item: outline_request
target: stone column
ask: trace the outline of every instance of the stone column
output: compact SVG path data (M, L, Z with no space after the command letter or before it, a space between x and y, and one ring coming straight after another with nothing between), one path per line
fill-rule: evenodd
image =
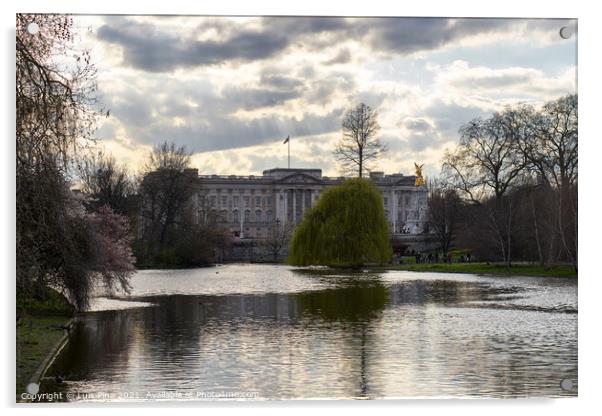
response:
M270 218L268 222L273 222L277 219L278 219L280 215L278 210L279 206L278 199L279 201L279 194L278 190L274 190L274 192L272 192L273 203L273 207L269 207L268 205L268 210L272 209L273 208L274 218Z
M307 189L306 192L306 200L307 198L306 205L306 209L308 209L311 207L312 203L312 199L313 193L312 189Z
M396 232L396 223L397 211L396 196L396 192L394 188L391 192L390 201L390 214L392 218L393 234L397 233Z
M282 222L284 225L287 221L287 214L286 216L287 208L287 197L286 190L280 190L279 195L280 193L283 197L283 203L281 208L282 210Z
M296 191L294 188L290 191L292 191L293 212L292 219L293 224L297 225L296 224Z
M307 189L303 189L302 193L303 197L302 205L303 207L302 214L302 218L307 208L307 202L309 190Z

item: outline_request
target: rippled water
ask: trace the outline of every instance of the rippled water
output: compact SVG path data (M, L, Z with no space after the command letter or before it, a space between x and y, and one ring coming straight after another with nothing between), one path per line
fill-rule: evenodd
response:
M482 277L471 275L401 272L380 273L298 269L285 266L259 265L229 265L214 268L172 271L141 271L134 277L131 295L97 299L93 308L77 322L68 345L50 369L42 390L69 393L69 400L113 401L178 399L185 400L226 398L232 399L450 397L481 396L491 397L572 396L577 395L577 279L510 277ZM564 391L559 385L564 378L572 381L573 387ZM57 375L66 381L57 384L51 380Z

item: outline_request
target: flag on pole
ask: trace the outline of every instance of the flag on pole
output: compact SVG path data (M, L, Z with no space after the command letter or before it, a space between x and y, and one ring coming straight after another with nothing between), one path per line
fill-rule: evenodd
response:
M290 135L288 136L287 137L284 141L283 144L284 144L288 143L290 139Z

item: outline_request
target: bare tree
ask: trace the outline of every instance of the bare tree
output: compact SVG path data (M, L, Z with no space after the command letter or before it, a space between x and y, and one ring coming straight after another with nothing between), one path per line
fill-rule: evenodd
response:
M102 206L107 205L115 212L125 215L135 216L135 210L136 188L134 180L131 178L126 167L122 165L118 165L116 160L112 155L99 151L81 159L78 170L82 185L82 190L89 198L87 205L93 209L97 209Z
M535 142L530 153L530 161L538 170L544 180L552 184L557 190L556 206L557 210L557 223L560 240L565 251L575 268L577 268L577 210L578 150L578 95L569 95L545 104L540 114Z
M556 241L573 264L577 267L577 190L578 168L578 95L568 95L547 103L539 111L529 114L531 131L516 142L526 161L529 177L529 187L537 186L540 200L545 194L547 204L533 203L534 216L540 217L545 213L544 217L553 216L555 225L554 232L546 237L551 246L545 264L553 261L554 247ZM553 195L553 200L549 200L548 195Z
M290 224L284 224L277 220L270 225L266 239L263 241L266 247L272 256L274 261L277 261L282 253L285 247L287 247L292 234L293 228Z
M485 120L475 119L464 125L460 130L461 140L455 152L446 154L443 169L448 181L474 204L482 207L488 218L489 227L498 246L507 267L511 267L512 236L514 212L512 191L520 185L527 163L523 154L515 143L521 140L525 140L524 136L530 130L523 123L528 123L529 117L518 117L514 109L509 108Z
M160 250L165 244L170 232L172 232L178 223L190 222L188 217L193 214L186 212L196 180L196 170L190 168L190 155L184 147L176 147L174 143L165 142L156 146L149 154L145 166L145 173L141 184L142 202L142 212L146 237L151 245Z
M375 110L363 103L361 103L345 113L342 124L342 136L336 146L334 153L335 156L341 164L344 171L349 174L357 172L358 177L362 177L365 170L367 170L372 162L379 158L387 149L376 137L380 128L377 119L378 114Z
M509 107L485 120L475 119L462 126L460 146L445 156L443 172L447 181L455 187L470 204L464 208L468 214L460 239L479 248L482 254L488 258L495 258L492 249L495 245L509 267L513 255L529 260L537 259L543 268L559 260L570 260L577 269L578 134L577 130L578 114L576 95L568 95L547 103L539 109L522 104Z
M569 95L545 104L534 120L534 126L535 134L525 141L521 149L528 160L544 180L559 189L567 189L577 182L578 174L578 100L577 95Z

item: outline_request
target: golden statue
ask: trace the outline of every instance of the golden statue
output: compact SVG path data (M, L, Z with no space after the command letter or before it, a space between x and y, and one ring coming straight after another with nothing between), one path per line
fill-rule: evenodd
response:
M415 177L416 175L415 182L415 186L420 186L425 184L424 177L423 179L422 172L422 168L424 165L425 164L419 165L414 162L415 168Z

